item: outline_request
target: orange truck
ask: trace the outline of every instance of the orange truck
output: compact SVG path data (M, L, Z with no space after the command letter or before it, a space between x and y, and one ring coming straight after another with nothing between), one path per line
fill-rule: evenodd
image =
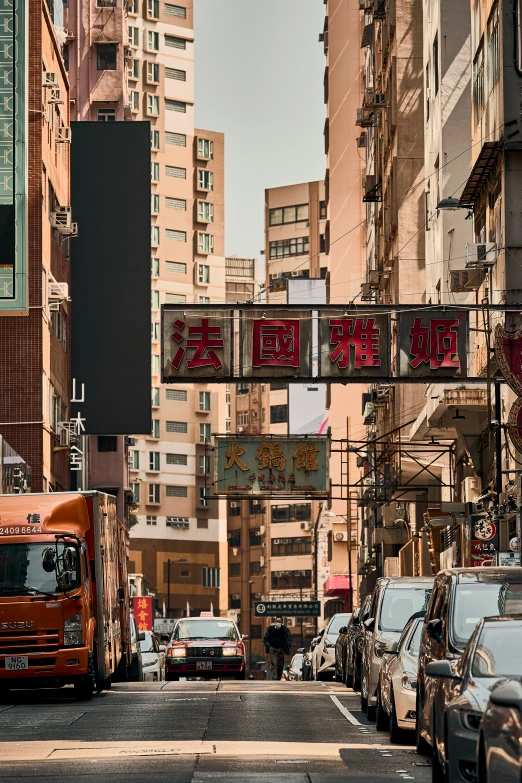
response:
M137 633L131 639L131 622L126 559L126 533L123 525L117 518L115 497L99 492L0 495L0 694L13 688L56 687L72 683L77 700L89 700L95 691L110 687L111 679L130 679Z

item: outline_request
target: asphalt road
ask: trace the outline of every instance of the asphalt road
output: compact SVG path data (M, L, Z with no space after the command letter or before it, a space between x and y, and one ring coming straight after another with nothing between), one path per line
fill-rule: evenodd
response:
M0 779L10 783L37 781L70 783L201 783L205 781L242 781L249 783L397 783L402 779L426 783L432 779L428 761L416 754L412 746L391 746L386 735L378 732L359 710L359 697L339 684L321 683L187 681L183 682L120 684L84 703L74 701L71 689L11 693L9 702L0 703Z

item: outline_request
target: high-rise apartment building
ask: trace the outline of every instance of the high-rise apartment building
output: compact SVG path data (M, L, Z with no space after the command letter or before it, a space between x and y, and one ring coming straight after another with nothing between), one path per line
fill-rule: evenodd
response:
M63 423L69 419L70 384L69 380L70 338L68 287L70 282L69 241L72 229L61 224L59 216L70 203L69 154L69 85L55 21L50 5L29 3L25 5L29 17L24 22L18 17L19 48L17 52L18 65L25 59L27 79L23 73L16 80L18 87L24 83L27 89L20 101L18 124L22 124L22 114L26 113L27 122L25 144L17 145L17 156L27 154L27 192L21 183L19 193L26 193L28 236L22 242L27 261L28 310L25 314L3 315L0 334L0 433L31 469L33 491L56 491L69 489L69 456ZM3 264L13 262L7 256L8 246L2 244ZM6 32L9 36L10 22L5 14ZM19 277L14 284L18 287L26 283ZM6 43L3 55L14 47ZM13 101L10 96L5 98L5 107ZM4 196L4 181L1 190Z
M130 110L134 120L147 119L151 122L152 308L151 341L152 379L152 431L148 437L137 437L130 453L131 480L136 504L135 515L137 522L131 530L130 572L144 574L148 588L157 595L159 608L173 616L210 609L227 611L226 574L222 574L221 563L226 561L226 511L224 501L210 497L213 472L212 434L226 431L226 387L213 385L161 385L160 308L162 304L200 303L203 307L225 301L224 214L224 135L194 128L194 39L191 2L172 4L149 0L143 7L137 3L129 8L127 56Z

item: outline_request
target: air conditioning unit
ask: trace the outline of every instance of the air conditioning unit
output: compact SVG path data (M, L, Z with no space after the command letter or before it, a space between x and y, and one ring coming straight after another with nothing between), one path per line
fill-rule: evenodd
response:
M304 270L292 270L291 272L291 276L294 277L303 277L304 275Z
M466 268L471 267L486 267L493 266L496 261L496 243L474 243L466 245Z
M125 60L129 60L134 59L135 54L135 50L131 48L126 48L124 52L124 58Z
M270 279L272 280L276 280L282 278L282 273L270 273Z
M166 525L175 528L179 528L188 529L190 525L188 518L172 517L166 517Z
M55 105L62 104L64 103L62 90L57 87L51 87L49 96L48 100L48 104Z
M378 290L380 282L380 274L379 270L370 270L369 273L368 286L369 284L370 289Z
M386 103L386 97L384 93L372 93L367 96L366 104L371 107L374 108L380 107L384 107Z
M72 230L72 216L70 207L60 207L55 211L50 213L50 219L52 228L56 229L61 233L70 234Z
M261 536L265 534L266 530L266 526L262 525L259 529L259 535Z
M362 181L363 188L366 194L375 188L376 182L376 174L368 174Z
M71 143L71 127L62 127L57 129L56 138L56 143Z
M59 445L65 447L70 445L70 431L68 427L63 427L63 423L59 423L57 429L57 435L59 439Z
M384 577L392 577L399 576L399 557L387 557L384 561Z
M69 299L68 284L55 281L54 278L51 280L49 280L48 287L48 297L50 301L66 301Z
M358 148L362 148L366 146L366 132L362 132L358 138L357 136L357 140L356 140Z
M348 538L347 532L345 531L338 531L333 533L333 539L335 543L347 542Z
M480 477L465 477L462 483L462 498L465 503L474 503L480 495L482 490L482 485Z
M58 83L58 74L55 72L45 72L43 75L43 87L46 88L55 87Z
M265 566L265 558L264 556L260 556L260 560L259 560L261 568Z
M473 267L465 270L450 270L450 290L454 293L461 293L478 290L484 278L482 269L477 267Z

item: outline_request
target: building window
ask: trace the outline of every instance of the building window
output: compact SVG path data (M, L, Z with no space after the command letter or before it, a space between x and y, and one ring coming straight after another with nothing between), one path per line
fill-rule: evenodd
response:
M190 570L185 569L181 569L183 570L180 570L180 576L184 578L190 578Z
M199 458L199 475L206 475L210 474L210 456L200 455Z
M159 96L148 93L147 96L147 114L154 116L159 116Z
M182 294L166 294L166 303L174 303L178 304L185 303L187 298L186 295Z
M185 243L187 240L187 234L185 231L169 229L166 229L165 232L166 239L172 241L181 242Z
M140 94L138 91L134 91L130 90L129 93L129 104L133 112L138 112L140 108Z
M302 555L310 555L312 550L310 537L291 537L293 538L276 539L272 539L271 546L271 553L273 557L279 556Z
M130 46L135 47L139 47L139 28L132 26L128 26L128 41Z
M129 453L129 457L130 465L131 469L135 470L139 470L140 464L140 452L137 450L131 450Z
M170 35L165 35L165 44L167 47L181 49L186 51L186 46L187 42L185 39L177 37Z
M269 243L269 258L274 259L307 254L309 251L309 237L302 237L300 238L295 238L273 241Z
M160 471L160 452L155 451L151 451L149 454L149 466L148 471Z
M148 504L160 504L160 498L161 484L148 484Z
M160 178L160 164L157 162L152 162L151 165L151 181L156 182L158 182Z
M172 99L165 98L165 106L166 110L171 111L182 113L187 113L187 103L185 102Z
M237 383L236 386L236 394L239 395L248 394L249 392L249 384L247 383Z
M160 80L159 69L159 64L155 62L147 62L147 82L153 84L158 84ZM158 114L159 112L159 104L158 106ZM158 101L159 103L159 96Z
M187 390L170 389L166 389L166 401L176 401L187 402Z
M118 452L117 436L98 436L97 443L98 448L98 452Z
M214 247L214 239L212 235L205 233L198 232L198 253L207 254L212 254Z
M241 596L238 594L233 594L229 596L229 608L232 609L240 609L241 607Z
M159 194L151 194L151 213L154 214L158 214L160 210L160 198Z
M259 561L254 561L249 563L250 567L249 569L250 573L250 576L257 576L261 575L262 571L261 570L261 565Z
M500 51L499 28L499 24L498 3L491 14L488 24L488 94L490 94L500 77Z
M166 176L171 177L177 178L186 179L186 168L179 167L175 166L166 165L165 170L166 168Z
M202 424L200 422L199 427L199 442L203 443L210 442L211 436L211 427L210 423L206 423Z
M439 55L438 34L436 34L433 43L433 58L434 80L434 95L437 96L439 89Z
M103 44L97 44L97 71L112 70L116 70L116 43L105 43Z
M241 512L240 502L234 501L236 502L231 502L229 505L228 515L232 517L240 516Z
M272 226L307 221L309 217L309 208L307 204L271 209L269 212L269 225Z
M170 497L187 498L187 486L178 486L172 485L166 487L166 496Z
M153 515L147 515L146 518L146 524L149 526L156 526L157 524L157 516Z
M292 522L311 521L311 503L302 503L300 504L295 504L275 505L271 506L271 523L288 522Z
M183 199L171 197L165 197L165 203L167 208L179 211L187 211L187 203L186 199Z
M229 577L240 577L241 573L241 564L239 563L229 563Z
M481 116L483 111L485 98L484 93L484 52L483 43L482 40L474 60L473 65L473 99L475 123L477 123Z
M185 70L169 67L165 67L165 78L173 79L185 82L186 80L187 74Z
M152 424L151 437L157 439L161 438L160 437L160 420L156 419L152 419Z
M152 322L151 325L151 339L154 341L158 341L159 339L160 325L158 322Z
M212 203L204 201L198 201L198 221L208 223L213 222L214 210L214 206Z
M210 304L210 297L206 296L199 296L199 303L202 304Z
M147 0L147 14L148 18L153 19L159 19L159 0Z
M140 61L137 59L133 59L130 63L128 69L128 78L131 80L135 80L139 79L140 71Z
M140 485L138 482L135 482L131 483L131 489L133 493L134 499L134 503L139 503L140 499Z
M139 0L130 0L130 1L127 7L128 13L136 15L138 15L139 9ZM116 6L116 2L115 1L114 6Z
M151 243L154 247L155 246L159 245L160 239L160 231L158 226L151 226Z
M207 412L211 410L211 396L209 391L199 392L199 410Z
M159 291L153 290L151 293L151 303L152 309L159 309L160 304L159 297Z
M171 453L166 453L166 465L172 465L187 466L188 462L187 455L185 454Z
M160 356L156 354L152 354L152 374L156 374L155 375L159 374L160 370Z
M159 33L148 29L147 34L147 50L155 52L159 51Z
M97 7L116 7L116 0L97 0L97 4L96 2ZM64 7L67 7L67 2L63 2Z
M251 547L256 546L260 546L262 543L262 538L259 529L249 530L249 538Z
M198 146L197 155L198 159L203 159L208 160L213 159L213 141L205 139L198 139Z
M169 131L165 131L165 139L166 143L177 146L186 147L187 141L186 134L178 133Z
M116 122L116 109L102 108L97 110L97 122Z
M210 505L209 489L205 487L199 487L199 505L202 507L209 507Z
M270 383L270 391L285 390L287 389L287 385L285 382L281 381L275 381L277 382Z
M173 421L166 421L166 432L170 433L187 434L187 422Z
M205 264L198 264L198 284L210 284L210 266Z
M237 412L237 425L243 427L248 426L249 420L249 412L247 411L239 411L241 412Z
M220 568L214 568L202 567L202 586L208 588L219 588L221 585L220 572Z
M200 190L209 191L213 190L213 172L202 169L198 169L198 189Z
M274 405L270 407L270 423L273 424L284 423L288 422L288 405Z
M151 130L151 150L156 151L160 150L160 132L156 130Z
M170 3L165 3L164 9L166 15L173 16L181 18L186 18L187 13L186 8L178 5L168 4Z
M299 589L307 589L311 588L311 570L306 570L302 571L279 571L272 572L271 579L271 586L272 590Z
M319 214L320 219L326 219L327 217L327 208L326 201L320 201L320 216Z
M251 515L258 515L264 513L264 507L261 501L257 500L250 500L249 511Z
M151 401L153 407L158 407L160 404L160 391L159 387L152 387Z

